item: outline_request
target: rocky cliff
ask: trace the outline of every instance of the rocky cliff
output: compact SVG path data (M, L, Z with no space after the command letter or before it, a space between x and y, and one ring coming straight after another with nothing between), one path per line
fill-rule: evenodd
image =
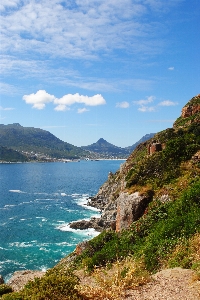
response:
M81 221L72 223L70 227L84 229L90 227L100 231L104 229L111 228L117 231L120 231L129 227L131 223L139 219L144 213L151 201L159 198L161 202L172 200L174 196L172 191L162 187L180 175L183 162L187 160L188 168L195 169L191 166L198 163L200 125L200 94L190 100L182 110L181 115L174 124L173 128L170 128L158 133L152 138L138 145L126 161L115 174L109 172L108 179L100 188L97 194L88 200L88 205L100 209L102 213L100 218L94 218L89 221ZM149 150L155 144L160 146L155 148L153 152ZM197 158L195 163L193 158Z

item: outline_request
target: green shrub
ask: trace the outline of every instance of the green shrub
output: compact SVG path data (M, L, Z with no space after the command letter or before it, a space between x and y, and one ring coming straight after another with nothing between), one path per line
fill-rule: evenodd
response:
M56 272L56 270L52 269L45 274L42 278L35 278L35 280L28 283L22 291L18 293L13 293L1 299L6 300L62 300L82 300L83 298L76 289L76 285L77 285L79 281L77 277L73 275L72 271L68 270L60 272Z
M12 292L12 288L9 286L5 284L0 284L0 295L1 295Z

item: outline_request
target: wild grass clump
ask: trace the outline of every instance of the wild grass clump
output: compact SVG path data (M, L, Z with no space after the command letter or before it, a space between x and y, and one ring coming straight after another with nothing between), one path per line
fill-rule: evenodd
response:
M2 300L62 300L83 300L83 297L77 292L76 286L79 282L78 278L69 270L61 272L55 272L54 270L50 270L41 278L35 278L35 280L29 282L21 292L5 295L2 298Z
M87 285L78 285L79 292L83 295L88 299L105 300L105 299L110 300L119 300L124 297L126 289L132 289L142 285L150 281L150 277L149 273L145 270L143 262L139 261L135 262L132 257L128 257L120 261L118 261L112 264L112 266L108 265L103 268L97 268L93 270L92 276L95 281L93 284Z

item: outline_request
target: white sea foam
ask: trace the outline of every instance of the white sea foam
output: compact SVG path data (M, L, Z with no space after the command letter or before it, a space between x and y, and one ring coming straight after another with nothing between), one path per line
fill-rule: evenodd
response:
M19 190L9 190L9 192L18 193L26 193L26 192Z
M15 207L17 205L5 205L4 208Z
M49 252L51 251L43 247L42 247L38 249L41 251Z
M77 197L82 195L80 194L75 193L70 195L73 197Z
M55 201L55 199L49 198L38 198L34 200L36 201L34 202L43 201Z
M9 247L15 247L24 248L31 247L34 245L32 243L24 242L15 242L13 243L9 243Z
M62 195L63 197L68 195L65 193L61 193L61 197Z
M62 231L71 232L81 235L80 234L84 236L88 236L92 237L96 236L101 232L97 232L94 228L83 229L85 230L78 229L74 229L70 227L69 223L61 225L60 225L55 228Z
M85 208L86 209L97 212L100 212L101 210L97 208L90 206L87 205L88 201L88 198L84 197L79 199L78 198L78 203L77 204Z

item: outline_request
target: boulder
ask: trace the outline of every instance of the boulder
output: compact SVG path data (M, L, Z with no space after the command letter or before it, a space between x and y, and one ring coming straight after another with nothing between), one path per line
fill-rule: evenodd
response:
M140 218L144 213L144 212L152 198L150 196L146 195L141 195L140 196L138 192L132 194L124 193L125 192L121 193L117 200L117 206L116 227L116 231L119 232L123 229L127 229L132 223Z
M81 220L73 222L72 222L69 224L70 228L74 229L78 230L76 229L84 230L89 228L93 228L97 231L102 231L103 229L103 224L101 224L101 219L99 218L92 218L89 220Z
M27 283L27 282L31 280L31 281L34 280L35 277L37 277L41 278L45 273L44 271L37 271L26 270L22 271L16 271L7 283L15 292L20 291Z

